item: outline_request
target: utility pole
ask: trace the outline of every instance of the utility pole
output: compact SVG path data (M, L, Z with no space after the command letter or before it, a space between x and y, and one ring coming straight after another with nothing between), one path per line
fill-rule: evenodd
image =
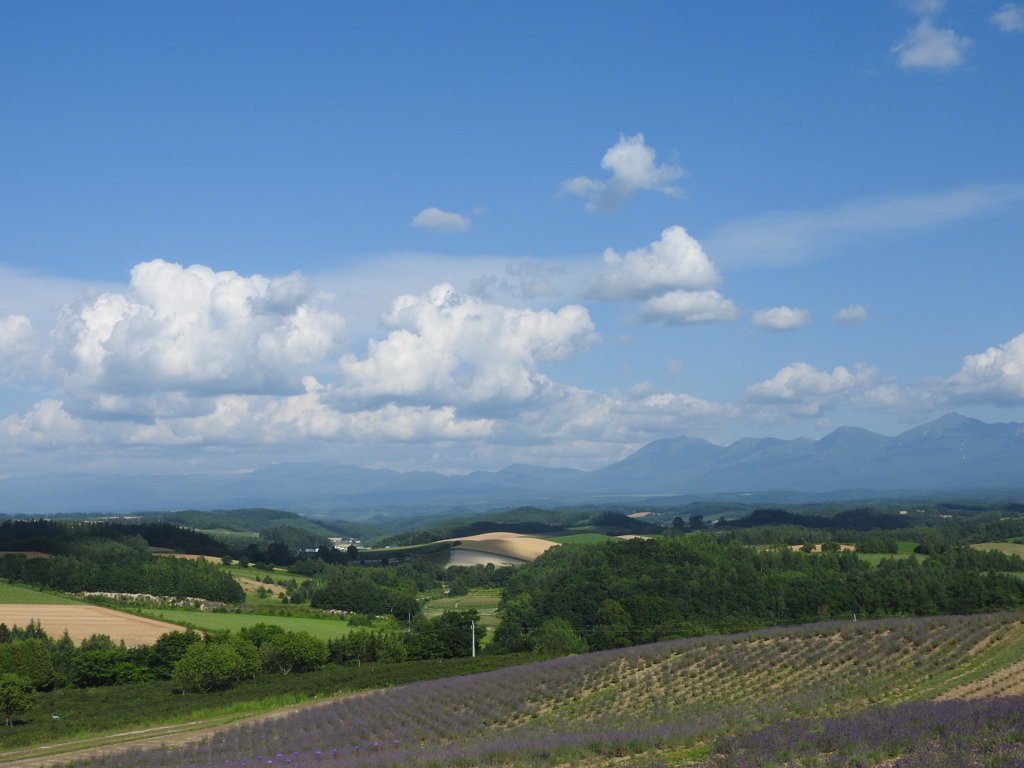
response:
M476 655L475 650L475 622L471 620L471 638L472 636L471 645L471 655L474 659Z

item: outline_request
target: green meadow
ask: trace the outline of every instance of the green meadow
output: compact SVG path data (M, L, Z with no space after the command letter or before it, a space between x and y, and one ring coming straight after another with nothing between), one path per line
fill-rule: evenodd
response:
M542 538L546 540L562 544L571 544L569 543L581 544L600 543L608 541L609 537L605 535L597 533L582 533L569 535L550 537L542 537L538 536L535 538Z
M68 598L59 595L41 592L31 589L0 582L0 604L41 605L82 605L81 601Z
M345 635L354 630L346 620L327 618L308 618L261 615L205 612L170 609L149 609L142 613L148 617L208 631L218 631L229 630L233 632L262 623L278 625L287 631L306 632L320 639L327 640ZM382 629L392 624L391 620L374 620L373 629Z

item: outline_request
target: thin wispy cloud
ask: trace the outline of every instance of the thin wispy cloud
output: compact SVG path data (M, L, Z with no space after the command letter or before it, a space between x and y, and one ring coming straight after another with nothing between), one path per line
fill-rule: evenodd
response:
M863 306L856 304L852 304L832 314L832 319L837 323L843 325L850 325L859 323L868 319L868 314Z
M1006 32L1024 32L1024 6L1017 5L1013 3L1006 3L995 13L990 17L990 21L994 24L998 26L1001 31Z
M619 142L607 151L601 161L601 168L611 172L611 176L603 181L580 175L562 183L560 192L564 195L573 195L587 198L586 209L590 211L612 211L639 190L651 190L678 197L683 190L671 183L684 175L684 171L680 166L667 164L655 165L656 151L646 145L642 133L631 137L621 136Z
M856 200L830 209L773 213L738 221L727 225L705 242L707 250L719 265L732 267L747 266L782 266L824 257L837 247L869 236L915 232L933 228L999 209L1004 206L1024 200L1024 185L974 185L936 194L892 196Z

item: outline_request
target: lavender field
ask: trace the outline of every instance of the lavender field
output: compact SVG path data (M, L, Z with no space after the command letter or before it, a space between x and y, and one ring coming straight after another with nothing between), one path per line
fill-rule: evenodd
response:
M1011 691L986 688L984 682L1019 657L1024 649L1020 614L828 623L724 637L695 638L554 660L477 675L420 683L336 700L258 724L235 726L194 747L129 752L75 764L79 766L236 766L466 766L557 765L586 759L588 765L625 757L639 765L765 766L774 765L868 766L899 759L886 765L981 765L991 747L992 765L1018 765L1014 736L1022 731L1021 698L927 701L963 689L983 696ZM974 723L973 727L952 727L955 722Z

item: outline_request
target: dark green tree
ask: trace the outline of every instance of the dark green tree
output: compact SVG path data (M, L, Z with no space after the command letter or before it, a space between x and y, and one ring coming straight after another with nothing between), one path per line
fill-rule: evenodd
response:
M563 656L584 653L588 650L587 644L577 636L569 623L563 619L555 618L546 621L530 634L536 651L548 656Z
M191 645L176 664L171 678L181 690L197 692L208 692L227 688L245 676L245 663L230 642L216 643L201 642Z
M6 722L9 727L13 726L13 717L26 712L35 704L32 692L33 688L31 681L19 675L12 673L0 674L0 709L6 717Z
M169 679L173 673L175 665L192 645L202 640L201 636L196 632L190 629L185 631L175 631L162 634L149 649L148 658L148 666L157 678Z
M274 637L261 648L267 666L287 675L290 671L306 672L315 670L329 662L330 655L327 644L323 641L305 632L285 632Z
M632 642L630 634L631 624L630 616L619 602L615 600L604 600L597 613L592 636L592 646L597 650L606 650L626 646Z

